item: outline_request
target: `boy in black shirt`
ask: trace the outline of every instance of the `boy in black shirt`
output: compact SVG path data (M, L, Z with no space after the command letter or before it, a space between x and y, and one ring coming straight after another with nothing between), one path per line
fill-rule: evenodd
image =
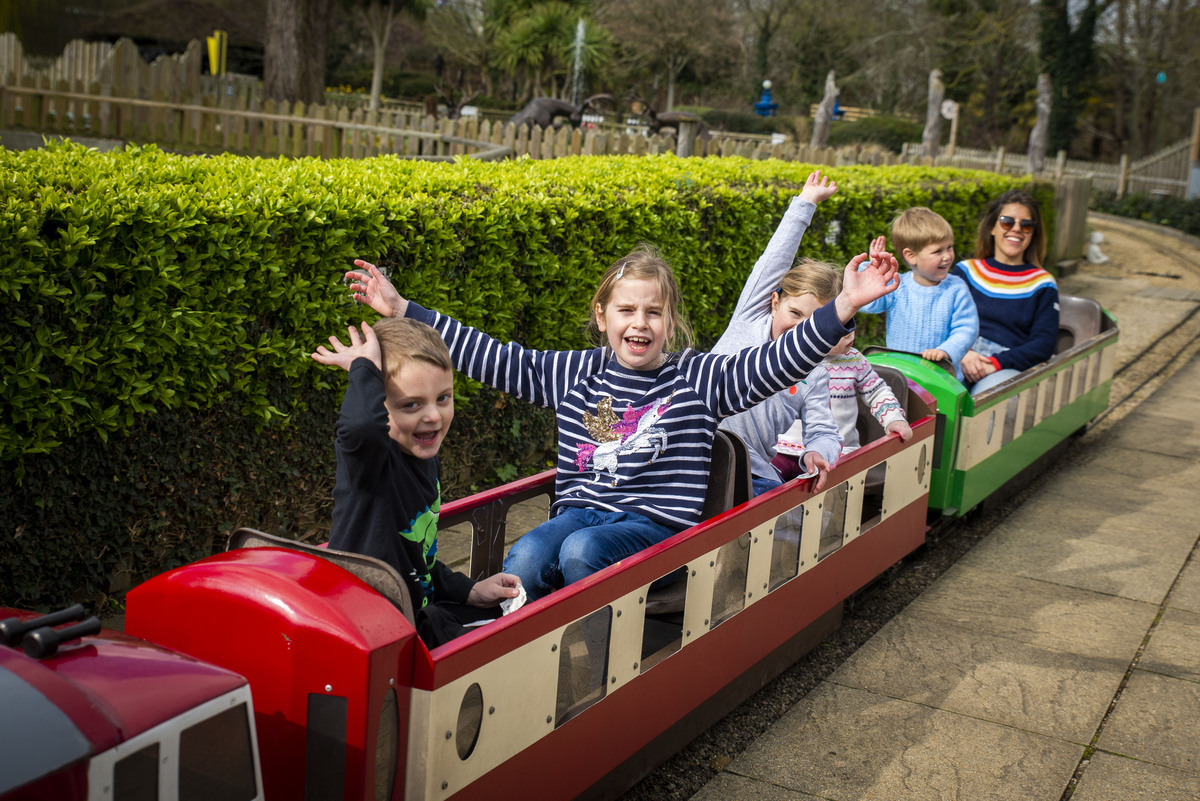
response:
M331 350L319 345L312 358L320 363L342 367L350 374L336 429L337 472L329 547L379 558L397 569L411 594L418 633L430 649L464 633L463 624L499 616L498 604L519 594L517 577L502 572L478 582L437 562L437 522L440 505L439 463L436 456L453 418L453 376L448 348L434 329L412 320L391 318L349 329L350 346L330 336Z

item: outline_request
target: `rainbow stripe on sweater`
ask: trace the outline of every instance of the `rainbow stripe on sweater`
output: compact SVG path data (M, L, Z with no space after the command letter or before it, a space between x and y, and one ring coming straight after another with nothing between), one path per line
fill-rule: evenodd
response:
M991 266L985 260L973 259L959 262L963 275L978 292L991 297L1000 298L1023 298L1030 297L1046 286L1057 287L1054 277L1044 269L1033 267L1011 271L999 270Z

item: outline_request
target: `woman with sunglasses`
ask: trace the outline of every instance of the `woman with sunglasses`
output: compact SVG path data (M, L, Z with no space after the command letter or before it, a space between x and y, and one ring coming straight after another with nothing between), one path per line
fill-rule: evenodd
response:
M954 272L967 282L978 310L981 332L973 347L962 360L963 373L972 394L978 394L1052 357L1056 348L1059 322L1058 290L1054 277L1042 267L1046 251L1046 236L1038 202L1023 190L1009 190L991 202L981 219L978 231L975 259L960 261Z

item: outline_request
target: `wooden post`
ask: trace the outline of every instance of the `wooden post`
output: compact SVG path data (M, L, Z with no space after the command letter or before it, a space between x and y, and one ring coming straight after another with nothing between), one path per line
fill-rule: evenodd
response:
M1188 185L1185 196L1188 199L1195 199L1200 196L1200 107L1196 107L1194 115L1194 120L1190 152L1190 172Z
M1061 184L1065 172L1066 158L1067 155L1065 150L1061 150L1057 152L1055 171L1055 184Z
M691 120L683 120L678 125L677 132L676 155L681 158L689 157L694 154L695 140L698 133L698 123Z
M1128 154L1123 154L1120 159L1116 197L1121 198L1125 193L1128 174L1129 158Z
M994 171L997 173L1002 173L1004 168L1005 152L1005 148L1002 146L998 148Z

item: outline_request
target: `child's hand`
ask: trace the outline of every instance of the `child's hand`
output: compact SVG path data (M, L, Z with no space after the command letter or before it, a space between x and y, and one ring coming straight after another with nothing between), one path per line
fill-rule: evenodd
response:
M353 299L368 306L384 317L403 317L408 303L407 299L403 298L383 274L373 264L357 258L353 263L366 273L351 270L345 274L345 278L351 281L350 287Z
M868 255L871 261L877 263L880 258L887 253L886 246L886 240L885 236L881 235L869 243Z
M913 432L909 424L903 420L895 420L886 427L887 434L895 433L899 433L902 442L907 442L911 437Z
M837 184L827 177L822 177L820 170L816 170L807 177L804 187L799 196L803 200L817 204L827 199L837 192Z
M943 360L949 361L949 354L942 350L934 348L923 351L921 355L924 359L935 362Z
M844 274L842 291L835 300L835 306L840 321L844 324L849 323L860 308L881 297L893 292L898 286L898 263L893 255L884 251L874 258L865 253L855 256L847 266Z
M379 344L374 331L365 321L361 325L362 332L361 339L358 329L353 326L348 327L350 346L345 345L335 337L331 336L329 340L332 346L332 351L320 345L310 357L322 364L340 367L348 371L354 360L361 357L369 359L378 369L383 369Z
M498 573L475 583L470 592L467 600L467 604L475 607L484 608L495 606L507 599L517 597L519 593L520 580L517 576L505 573Z
M822 490L826 483L829 471L831 467L825 459L819 454L814 451L808 451L802 458L802 463L806 472L810 473L816 471L818 474L812 488L814 492Z

